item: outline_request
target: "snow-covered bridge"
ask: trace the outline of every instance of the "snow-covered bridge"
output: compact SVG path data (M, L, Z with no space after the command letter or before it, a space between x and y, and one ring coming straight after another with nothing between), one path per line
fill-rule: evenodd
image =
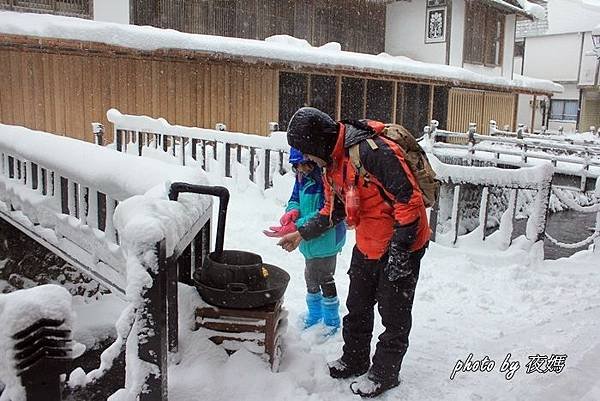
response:
M525 133L522 123L516 132L499 130L494 121L490 121L489 134L484 135L477 133L478 127L473 123L464 132L455 132L438 129L435 119L425 130L425 134L432 139L432 145L428 150L446 163L479 166L495 166L503 168L517 168L537 165L549 162L555 167L552 182L554 187L585 192L593 192L596 187L596 181L600 175L600 137L593 126L587 138L582 134L583 138L569 138L559 135L545 135Z
M155 399L156 393L166 389L166 366L167 348L172 351L177 348L178 317L177 308L177 281L190 282L195 260L207 252L212 204L210 198L183 193L176 202L169 200L170 183L176 181L194 184L205 183L202 170L162 162L154 159L134 157L108 148L81 141L19 127L0 124L0 217L75 267L82 270L130 304L129 315L124 324L136 328L124 328L124 337L131 338L140 360L157 367L147 371L138 370L140 387L148 383L149 394L140 399ZM120 338L121 347L127 338Z

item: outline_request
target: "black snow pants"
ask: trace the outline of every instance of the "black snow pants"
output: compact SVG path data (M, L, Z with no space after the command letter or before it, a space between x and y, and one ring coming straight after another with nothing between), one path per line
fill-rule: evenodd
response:
M350 283L347 301L348 314L343 319L343 335L344 343L342 360L349 366L368 366L370 358L370 345L373 333L374 321L374 305L378 303L378 309L385 330L379 337L371 368L372 373L384 380L397 379L403 358L407 350L412 322L411 312L420 268L420 261L425 252L425 248L411 254L409 262L412 268L411 274L393 282L389 281L384 271L388 257L387 252L380 260L369 260L354 246L349 272Z

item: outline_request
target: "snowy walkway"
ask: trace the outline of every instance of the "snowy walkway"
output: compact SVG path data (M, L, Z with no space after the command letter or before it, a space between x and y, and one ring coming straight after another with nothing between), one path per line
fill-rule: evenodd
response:
M515 245L507 253L474 247L468 253L433 244L423 261L414 308L414 320L410 346L401 371L402 386L387 393L382 400L558 400L597 401L600 397L600 338L600 257L585 251L568 259L528 265L529 253ZM340 356L342 342L340 334L322 344L316 330L303 332L298 327L299 316L304 310L303 257L297 252L289 254L275 246L275 241L260 234L261 230L277 220L282 209L281 203L273 199L287 197L286 186L277 185L266 198L250 185L244 191L232 190L225 246L261 253L265 262L283 266L292 276L286 295L285 307L290 311L290 325L286 336L287 352L280 373L273 374L259 357L242 350L228 358L224 351L206 340L199 332L183 333L180 354L183 361L169 371L170 401L219 400L347 400L353 397L348 388L350 381L336 381L328 378L325 363ZM563 373L526 374L528 355L568 354ZM492 372L458 373L452 382L449 377L458 359L464 360L472 352L474 360L487 356L497 363ZM354 241L351 236L338 262L336 278L342 300L346 297L348 281L346 274ZM190 327L192 307L197 296L193 287L182 290L182 329ZM506 353L512 353L511 361L520 361L520 368L509 382L499 370ZM376 333L382 332L381 323L376 321Z

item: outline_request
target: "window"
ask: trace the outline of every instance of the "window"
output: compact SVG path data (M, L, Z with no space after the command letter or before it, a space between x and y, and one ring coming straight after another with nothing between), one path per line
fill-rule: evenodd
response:
M46 13L85 18L92 18L92 2L89 0L0 0L0 10L5 9L24 12Z
M514 57L524 57L525 49L525 41L523 40L521 41L519 41L515 42L514 53Z
M493 8L471 0L467 3L466 12L464 48L464 61L468 63L481 64L488 66L499 66L502 62L503 50L504 20L505 16L497 10Z
M341 115L342 119L360 119L364 118L364 90L365 80L356 78L343 77L342 80L341 107Z
M411 132L414 136L418 137L422 135L423 129L428 123L430 91L430 86L421 84L406 84L398 84L398 90L397 113L396 120Z
M578 108L579 104L578 100L564 100L555 99L551 100L550 115L551 120L573 121L577 121Z
M311 75L310 80L310 98L309 102L310 106L317 108L335 118L336 112L336 82L337 80L335 76L317 75Z
M366 118L381 121L387 123L391 122L392 118L393 88L393 81L373 80L368 80L367 83L366 114Z
M280 129L285 130L293 114L300 108L307 105L307 98L308 76L304 74L281 72L279 78L279 121Z

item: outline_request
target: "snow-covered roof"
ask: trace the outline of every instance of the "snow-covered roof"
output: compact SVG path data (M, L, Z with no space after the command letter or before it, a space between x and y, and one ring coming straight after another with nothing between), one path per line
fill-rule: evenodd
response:
M600 35L600 24L598 25L593 29L592 34L595 35Z
M93 21L83 19L50 15L7 12L0 12L0 34L22 35L33 37L74 40L100 43L145 51L177 49L214 55L222 57L239 58L247 62L281 63L293 66L355 71L366 73L396 75L418 79L450 83L459 86L493 86L516 91L542 93L562 93L563 87L550 81L517 76L513 79L476 73L463 68L445 65L425 63L402 56L392 56L385 53L375 55L343 51L338 43L333 42L319 47L313 47L307 41L284 35L273 36L262 41L209 35L191 34L168 29Z
M543 7L537 4L531 2L527 0L515 0L511 1L507 0L484 0L489 4L518 14L523 15L532 19L541 19L545 18L545 11Z

